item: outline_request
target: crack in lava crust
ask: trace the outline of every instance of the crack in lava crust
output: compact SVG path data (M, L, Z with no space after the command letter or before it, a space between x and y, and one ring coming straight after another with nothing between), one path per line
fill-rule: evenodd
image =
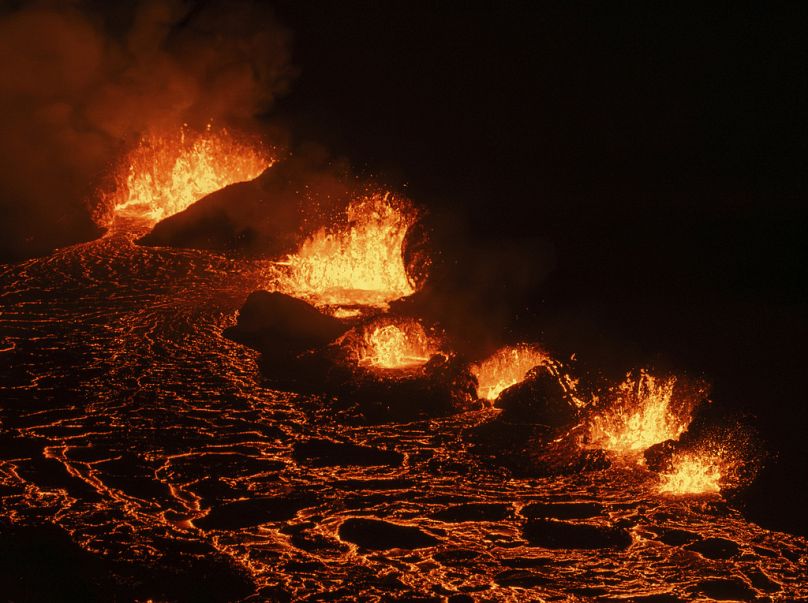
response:
M267 267L258 262L228 260L205 252L142 248L132 245L137 233L118 231L103 239L59 251L50 256L1 269L0 327L3 332L0 422L0 487L3 521L24 527L54 523L90 554L139 570L144 577L168 564L181 575L203 559L222 559L221 573L234 572L248 579L250 592L231 598L330 597L344 600L361 591L363 600L462 593L490 601L620 599L668 592L676 600L705 600L721 579L748 596L787 601L806 595L808 543L804 539L761 529L724 503L719 496L667 497L656 494L656 477L637 465L555 478L513 479L498 465L467 451L461 434L496 414L490 409L410 424L366 426L335 413L327 400L269 390L258 381L254 353L220 336L249 292L257 287ZM545 526L585 525L626 529L631 545L596 549L546 547L525 539L524 524L537 513L564 514L564 509L585 510L584 517L550 520ZM415 549L366 550L345 537L349 518L377 518L420 530L430 544ZM403 455L345 459L336 454L316 463L300 451L310 441L393 449ZM726 541L723 555L710 554L708 544ZM134 596L122 585L121 599Z

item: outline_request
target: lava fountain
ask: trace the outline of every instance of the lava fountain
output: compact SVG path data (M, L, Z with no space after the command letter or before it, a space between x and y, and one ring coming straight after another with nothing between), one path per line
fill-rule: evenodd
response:
M306 239L297 252L274 264L270 277L276 289L286 294L306 300L318 307L342 317L358 314L360 308L386 309L390 301L415 293L415 287L407 272L402 253L405 237L417 214L410 204L387 193L378 193L352 202L347 209L347 225L341 228L322 228Z
M501 348L488 358L477 364L472 365L471 371L477 380L477 396L482 400L492 402L496 400L502 391L524 380L528 372L536 366L544 364L550 361L550 357L537 347L525 343Z
M359 367L374 369L401 370L417 369L425 364L436 354L440 353L440 344L437 338L428 334L419 321L412 319L383 319L353 330L345 335L340 342L348 351L349 358Z
M685 452L676 455L671 461L671 468L660 475L659 493L674 495L715 494L720 493L722 480L725 472L725 464L719 454L711 454L704 452Z
M199 199L210 193L235 183L254 179L274 162L269 152L260 146L240 139L226 129L214 130L210 125L202 132L195 132L186 127L171 135L145 135L123 160L118 174L114 179L114 191L105 194L104 210L111 213L106 222L118 216L156 222L182 211Z
M678 438L688 427L693 409L699 399L676 391L677 377L658 377L641 370L637 376L629 373L624 381L612 392L607 404L603 409L595 411L589 422L589 445L622 455L635 455L660 442Z

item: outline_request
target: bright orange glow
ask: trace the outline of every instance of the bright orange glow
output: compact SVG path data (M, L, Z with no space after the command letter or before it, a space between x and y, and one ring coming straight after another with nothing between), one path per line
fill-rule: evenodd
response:
M267 151L238 140L225 129L215 131L209 126L203 133L195 133L185 127L175 134L159 136L155 135L144 136L124 160L113 192L108 196L113 215L145 219L155 222L182 211L202 197L233 183L254 179L274 162Z
M685 452L673 457L670 470L662 474L659 489L661 493L677 495L720 493L721 488L724 462L720 454L703 452Z
M591 445L620 454L636 454L660 442L670 439L677 439L685 430L690 422L692 405L686 405L675 409L672 403L676 377L659 378L642 371L636 376L629 374L616 390L613 404L594 415L589 422L589 437Z
M389 301L413 294L415 289L407 273L402 255L402 247L408 230L415 218L414 212L409 205L392 197L388 193L371 195L350 204L347 210L348 226L342 229L320 229L307 239L296 253L277 263L272 275L277 289L292 296L304 299L319 307L361 307L386 308Z
M410 318L395 321L385 320L361 328L357 331L348 332L342 341L348 348L357 366L381 369L413 369L424 365L429 359L440 351L439 343L435 338L428 335L420 323Z
M502 391L524 380L527 373L534 367L549 362L549 357L535 346L522 344L501 348L491 356L478 364L472 365L471 371L478 381L477 394L480 399L495 401Z

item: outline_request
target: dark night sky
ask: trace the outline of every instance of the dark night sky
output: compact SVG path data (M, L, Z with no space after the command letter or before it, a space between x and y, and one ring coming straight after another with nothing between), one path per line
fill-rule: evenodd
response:
M553 271L533 291L524 322L557 352L575 352L603 370L620 371L635 363L670 365L711 379L716 402L735 412L748 412L776 455L750 495L751 507L770 504L772 495L802 506L806 496L793 474L804 474L806 455L799 426L808 424L802 347L808 334L805 291L806 155L805 105L808 91L805 15L795 8L669 8L642 3L627 11L610 4L479 3L479 8L458 10L438 3L294 2L274 2L280 17L294 31L294 59L301 73L276 113L299 142L317 140L370 172L399 178L416 201L455 213L481 242L536 236L555 249Z
M650 273L651 288L676 290L697 280L699 286L793 301L802 284L799 250L804 211L806 139L803 126L808 83L803 66L808 62L799 15L779 12L638 8L628 13L593 4L576 8L497 4L459 11L429 3L280 3L277 11L295 33L294 57L301 74L278 110L298 140L316 140L372 171L399 175L416 201L461 208L481 237L495 234L548 236L559 250L559 265L606 288L617 276L620 290L634 282L628 262Z

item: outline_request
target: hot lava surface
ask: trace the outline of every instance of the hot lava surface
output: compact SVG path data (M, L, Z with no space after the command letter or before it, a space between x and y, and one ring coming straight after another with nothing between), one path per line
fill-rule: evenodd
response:
M653 473L633 460L619 458L597 470L544 477L519 477L493 457L474 453L465 434L494 419L501 411L486 404L465 412L406 423L364 423L347 410L335 412L328 396L295 394L266 388L256 368L257 353L222 336L250 292L261 286L268 267L264 261L227 259L209 252L137 247L133 242L143 229L122 226L104 238L2 269L0 308L0 391L0 588L10 600L319 600L584 601L797 600L808 595L808 541L799 537L766 530L748 521L717 493L715 468L698 469L698 456L676 455L668 473ZM608 424L593 425L593 440L625 447ZM383 346L399 335L388 328L368 341ZM657 398L667 395L667 382L643 385ZM418 351L390 362L419 363L429 355ZM684 494L694 476L708 481L693 488L701 494ZM626 420L629 425L653 419L644 415Z

